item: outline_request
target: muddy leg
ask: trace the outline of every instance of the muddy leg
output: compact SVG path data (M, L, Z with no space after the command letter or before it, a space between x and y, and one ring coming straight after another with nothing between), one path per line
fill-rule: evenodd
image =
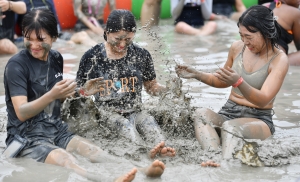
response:
M107 176L105 176L100 172L97 174L88 172L87 170L78 164L77 165L77 161L73 155L62 149L55 149L49 153L45 161L45 163L55 165L61 166L72 170L76 173L90 180L95 181L112 181L111 177Z
M221 126L223 122L223 118L216 113L212 111L209 109L203 108L196 109L192 116L192 120L194 121L195 134L198 141L204 150L211 149L216 150L220 145L220 140L218 135L214 127L212 126Z
M69 152L75 152L87 158L93 163L115 162L119 162L119 158L118 161L115 156L110 155L105 151L104 151L99 147L93 143L86 139L79 136L74 136L76 137L73 137L67 146L66 150Z
M112 114L108 119L107 122L110 127L111 128L117 131L119 135L125 138L129 139L133 142L140 144L142 141L139 134L136 129L136 127L134 121L131 121L120 115L115 113L116 114Z
M234 153L234 149L238 143L241 138L238 137L241 137L245 139L259 139L263 140L271 136L271 133L269 128L266 123L258 119L254 118L239 118L241 119L236 119L227 121L223 123L222 130L222 148L223 158L225 159L232 158L232 157Z
M156 144L162 141L165 141L165 137L163 136L162 131L160 127L157 123L154 117L150 115L145 111L142 111L142 112L135 114L130 115L130 119L131 121L135 121L137 130L141 136L143 136L147 142L155 143Z

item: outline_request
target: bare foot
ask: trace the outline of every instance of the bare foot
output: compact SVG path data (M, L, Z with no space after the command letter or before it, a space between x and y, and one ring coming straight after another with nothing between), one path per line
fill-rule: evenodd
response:
M134 179L137 172L137 169L135 168L134 167L131 171L124 175L116 179L115 182L130 182Z
M145 173L148 177L159 177L163 174L165 167L164 163L158 160L155 160L151 165L145 168L141 169L141 171Z
M163 157L167 156L170 157L174 157L176 154L175 149L169 147L165 147L165 143L163 141L158 144L151 150L149 154L150 158L154 158L157 155L159 155Z
M215 167L220 167L220 164L216 163L213 161L210 160L206 162L202 162L201 165L203 167L208 167L206 166Z

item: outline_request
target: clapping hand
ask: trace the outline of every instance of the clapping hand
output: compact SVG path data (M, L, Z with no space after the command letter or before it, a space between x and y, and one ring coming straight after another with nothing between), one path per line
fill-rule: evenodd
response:
M85 95L89 96L104 90L106 86L106 83L104 79L102 78L104 77L98 77L100 78L96 78L89 80L85 83L83 87L84 93Z
M51 94L53 99L64 99L68 97L73 95L75 93L76 83L73 79L65 79L58 82L56 83L50 91L50 95Z
M237 81L240 77L241 76L237 74L236 71L229 67L225 68L221 68L214 73L215 76L221 81L225 83L230 86L231 85L232 85L237 82Z

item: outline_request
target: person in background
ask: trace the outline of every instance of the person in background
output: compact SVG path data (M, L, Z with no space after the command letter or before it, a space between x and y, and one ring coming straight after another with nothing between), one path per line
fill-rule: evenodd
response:
M76 173L93 181L113 181L111 177L100 172L91 172L78 162L72 153L76 153L88 159L93 163L122 161L110 155L95 144L84 138L69 132L67 123L62 121L61 116L61 103L68 97L72 97L75 93L76 81L68 79L63 79L63 59L60 53L51 49L53 43L58 38L57 22L53 13L47 9L33 9L24 16L22 24L22 30L25 38L24 43L26 48L9 59L5 68L4 75L4 82L5 94L8 118L7 123L6 156L21 158L23 157L30 158L39 162L61 166L72 170ZM165 167L164 163L156 159L152 164L147 167L139 169L146 175L153 177L161 176L164 171ZM138 169L134 168L131 171L115 179L115 181L132 181ZM18 141L23 141L21 146L12 145ZM159 148L154 148L154 152L158 152Z
M142 3L141 16L141 24L142 26L146 26L152 28L150 27L156 26L159 24L159 20L161 9L161 4L162 0L144 0L143 5Z
M263 5L270 8L274 13L276 21L279 23L281 30L281 35L278 43L279 45L282 49L288 56L290 65L300 66L300 13L299 6L300 1L298 0L278 0L276 1L264 4ZM297 50L298 51L289 53L289 44L293 41Z
M258 139L263 140L274 134L275 128L272 120L274 103L276 96L282 85L289 67L287 55L281 50L277 46L280 34L280 28L278 23L274 19L273 13L269 8L259 5L255 5L246 10L239 19L237 24L239 28L240 40L233 43L229 51L228 58L223 68L221 68L214 73L208 73L194 69L190 66L180 65L176 67L176 72L178 76L187 79L194 78L210 86L218 88L223 88L232 87L228 100L218 113L206 108L198 108L194 113L192 117L194 124L196 138L204 149L217 150L221 143L223 158L227 159L232 157L234 153L234 148L237 146L239 137L247 139Z
M172 17L175 21L175 31L178 33L190 35L207 35L211 34L215 32L217 28L217 24L215 21L211 21L205 22L207 20L211 19L216 20L221 19L224 17L220 15L216 15L212 13L212 5L213 1L211 0L204 0L206 1L200 0L193 1L191 0L171 0L171 7Z
M10 0L12 1L4 0L0 0L0 11L3 13L2 17L0 12L0 23L1 21L0 28L0 54L15 54L19 51L17 47L14 43L15 27L15 14L22 14L26 13L26 7L25 3L20 0Z
M104 31L103 29L104 23L103 16L104 12L104 8L108 2L110 10L112 12L115 8L115 0L73 0L74 12L78 19L77 23L75 25L74 29L77 33L83 30L85 31L92 37L95 35L100 35L102 36Z
M89 46L93 46L97 44L97 42L90 37L87 32L83 30L78 32L72 33L67 31L63 31L59 23L59 19L56 12L55 6L53 0L24 0L25 3L27 8L27 12L28 12L34 9L42 9L40 8L48 9L54 14L58 23L57 26L59 34L59 39L67 41L72 44L83 44ZM23 18L23 15L17 17L18 21L19 27L21 27L21 23Z
M226 0L228 1L220 0L213 0L213 13L217 14L218 15L223 15L235 21L238 21L239 18L242 14L247 9L242 0Z

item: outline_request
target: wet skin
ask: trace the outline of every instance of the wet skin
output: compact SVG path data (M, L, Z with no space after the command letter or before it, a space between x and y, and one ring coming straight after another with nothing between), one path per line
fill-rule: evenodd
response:
M134 38L135 34L135 32L131 32L125 31L122 30L122 31L110 33L107 33L107 42L113 53L117 53L118 54L122 53L126 53L128 46L133 43L132 42Z
M26 37L24 40L24 44L26 48L31 54L34 57L40 60L45 61L47 60L47 57L52 46L53 42L55 42L56 38L53 38L43 30L41 30L40 33L39 37L35 31L33 31L29 34L31 35L26 35Z

